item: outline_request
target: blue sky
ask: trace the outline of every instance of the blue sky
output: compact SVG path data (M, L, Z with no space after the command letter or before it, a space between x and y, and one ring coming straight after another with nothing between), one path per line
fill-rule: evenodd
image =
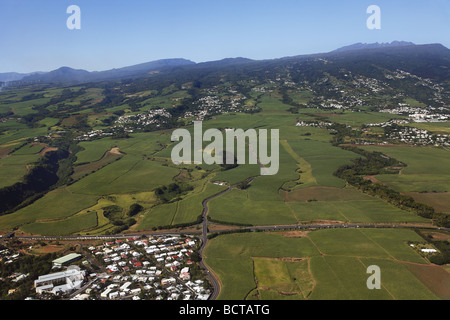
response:
M317 0L150 0L141 1L135 0L0 0L0 72L19 72L48 71L64 66L92 71L98 71L166 58L184 58L199 62L217 60L229 57L245 57L253 59L269 59L311 53L328 52L337 48L359 42L369 43L399 40L410 41L417 44L441 43L450 49L450 0L351 0L345 1ZM374 4L381 8L381 30L370 30L366 27L367 7ZM73 4L81 8L81 30L69 30L65 24L70 15L66 13L67 7Z

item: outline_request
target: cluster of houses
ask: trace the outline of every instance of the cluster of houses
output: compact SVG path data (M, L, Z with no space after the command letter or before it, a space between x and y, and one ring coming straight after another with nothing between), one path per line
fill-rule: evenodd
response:
M406 144L421 145L450 146L450 136L446 134L432 134L427 130L417 128L413 127L403 126L405 127L397 127L392 129L389 134L386 138L389 140L396 140Z
M83 292L76 295L73 299L86 299L90 298L107 300L122 299L130 299L137 300L142 298L160 300L207 300L211 293L207 282L200 278L193 278L190 271L195 263L191 259L198 245L198 240L192 237L182 238L178 236L160 236L141 239L134 238L124 239L107 242L97 246L88 247L89 254L97 260L103 266L104 272L97 274L90 274L88 278L92 280L92 284Z
M132 124L138 129L143 129L147 126L154 125L158 127L160 124L162 118L171 118L172 116L166 109L163 108L159 109L150 110L145 113L141 113L133 115L124 115L119 117L116 121L117 125L126 127L128 125Z
M187 111L184 115L185 120L193 118L198 121L202 121L206 119L206 117L231 112L242 112L247 110L243 107L243 103L247 98L232 87L225 90L216 86L215 87L202 90L204 95L204 96L192 103L194 110ZM223 91L220 94L219 91Z
M110 129L106 130L102 129L96 129L98 130L93 130L84 134L81 135L75 138L74 140L79 141L88 141L103 137L107 136L111 136L114 134Z
M11 251L11 250L7 248L2 248L4 249L0 249L0 262L3 262L4 264L8 264L13 262L18 259L19 259L20 255L20 253Z
M443 105L444 104L442 94L443 91L444 93L444 88L440 85L436 83L434 83L431 79L423 78L405 71L397 69L396 72L394 72L390 74L386 74L385 77L389 79L400 79L411 78L416 80L417 81L415 85L418 86L418 85L427 87L432 90L434 95L433 99L434 101Z
M85 253L70 253L52 261L53 267L51 273L39 276L34 282L35 295L26 299L52 299L57 296L63 299L80 300L208 300L211 294L211 288L209 282L205 280L204 275L195 259L192 255L196 254L201 241L197 238L188 236L166 236L135 237L118 239L111 241L103 241L96 245L85 247ZM0 254L3 259L12 259L10 250L1 248ZM15 273L10 276L21 280L28 276Z
M442 108L430 107L432 106L424 107L412 107L407 104L399 103L399 107L391 109L386 109L380 110L380 112L401 115L405 115L409 117L411 121L419 123L424 122L444 122L450 120L449 115L442 112Z
M4 247L0 247L0 262L5 264L9 264L12 263L17 260L21 257L21 254ZM7 277L10 281L16 283L30 276L28 275L30 274L26 274L18 272L14 272ZM13 294L16 290L17 289L13 288L8 290L8 294ZM0 282L6 279L0 278Z
M376 79L372 78L370 78L358 75L353 77L353 83L357 88L362 87L369 88L372 92L377 93L385 89L386 85Z
M302 121L298 120L296 123L296 126L299 127L313 127L322 128L326 129L333 125L333 123L320 121Z

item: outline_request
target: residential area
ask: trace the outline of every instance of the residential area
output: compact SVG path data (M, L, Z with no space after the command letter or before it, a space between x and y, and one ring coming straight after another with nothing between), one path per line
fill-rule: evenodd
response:
M148 237L134 237L105 241L83 245L80 252L72 252L61 256L51 261L51 271L33 278L31 274L11 273L8 283L15 280L14 284L20 285L21 280L32 277L28 281L32 286L28 300L45 300L49 299L76 300L207 300L212 292L211 287L198 263L198 250L200 243L199 238L188 236L152 236ZM0 265L24 255L2 246ZM13 286L7 294L13 294L17 288Z

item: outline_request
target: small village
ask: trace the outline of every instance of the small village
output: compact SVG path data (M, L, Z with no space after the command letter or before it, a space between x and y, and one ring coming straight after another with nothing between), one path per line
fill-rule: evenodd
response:
M211 287L198 263L198 250L200 243L200 239L189 236L151 236L149 237L133 237L113 240L85 246L79 253L72 252L53 260L50 273L39 275L38 279L33 279L33 293L26 300L51 300L55 299L66 300L207 300L211 293ZM19 258L23 255L5 248L0 251L0 255L3 263L8 264ZM9 276L10 280L18 283L29 276L29 274L14 273ZM11 288L8 294L13 294L17 288Z
M399 107L391 109L386 109L380 110L380 112L393 114L398 115L403 115L408 116L411 122L419 123L426 122L445 122L449 120L449 115L443 112L445 110L442 108L438 108L429 106L427 107L412 107L407 104L399 104Z

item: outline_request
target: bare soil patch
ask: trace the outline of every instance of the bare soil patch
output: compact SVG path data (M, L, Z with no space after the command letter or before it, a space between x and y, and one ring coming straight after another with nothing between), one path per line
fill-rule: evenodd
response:
M109 151L108 152L115 155L123 155L123 153L121 153L119 148L118 147L114 147L116 148L113 148Z
M40 153L41 156L45 155L47 152L56 151L58 150L58 148L52 147L47 147L43 149Z
M0 159L6 158L9 154L11 152L11 148L0 148Z
M303 231L296 230L292 231L287 231L279 233L285 237L290 238L302 238L306 237L309 232L310 231Z
M427 265L413 264L405 262L402 262L409 271L417 278L431 291L437 296L442 299L446 300L450 300L450 274L443 268L439 266L433 265Z
M434 193L424 193L412 192L404 193L413 198L418 202L426 204L434 208L436 211L441 212L450 213L450 192Z

